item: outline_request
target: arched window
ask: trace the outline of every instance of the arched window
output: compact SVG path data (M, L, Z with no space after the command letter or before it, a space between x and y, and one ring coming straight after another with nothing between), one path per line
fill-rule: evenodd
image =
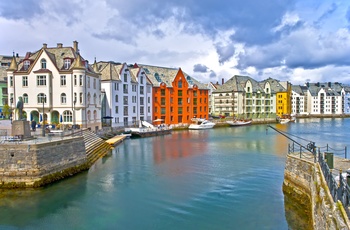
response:
M42 58L44 59L41 59L41 67L42 69L46 69L46 59Z
M87 100L87 104L91 104L90 103L91 96L90 93L88 93Z
M97 111L95 109L93 113L94 119L95 123L97 119Z
M93 99L94 100L94 104L96 104L97 100L97 97L95 93Z
M87 111L87 120L90 121L91 119L91 112L89 111Z
M67 110L63 112L63 121L66 122L72 122L72 112Z
M23 102L24 104L28 104L28 94L24 93L26 94L23 94Z
M63 93L61 95L61 104L66 104L67 100L66 99L66 95L67 94Z
M41 93L39 94L38 94L37 98L37 102L38 104L45 103L46 103L46 95L47 94Z
M115 102L118 102L118 95L115 95Z

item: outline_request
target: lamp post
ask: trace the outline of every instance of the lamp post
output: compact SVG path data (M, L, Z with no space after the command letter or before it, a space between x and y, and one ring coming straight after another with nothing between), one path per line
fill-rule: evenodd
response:
M44 103L45 101L43 96L42 99L43 108L42 115L42 119L43 123L42 128L42 136L45 137L45 125L44 110Z
M75 129L76 118L75 113L76 97L73 102L73 125L72 129Z
M101 120L102 124L101 124L103 127L104 119L105 115L106 117L105 97L105 90L102 90L101 93L101 98L102 96L101 101Z
M11 106L10 111L10 119L12 125L13 114L12 113L13 109L12 108L13 99L11 96L10 101Z

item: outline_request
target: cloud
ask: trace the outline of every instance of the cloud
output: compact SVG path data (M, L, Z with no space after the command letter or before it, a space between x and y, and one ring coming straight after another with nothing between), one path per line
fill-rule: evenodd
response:
M193 67L193 71L196 72L204 73L208 72L208 68L209 69L206 65L199 64L195 64Z
M13 20L22 20L20 19L27 20L32 18L36 15L43 13L43 9L41 9L40 2L39 0L28 0L24 2L20 0L13 0L9 1L0 1L0 16L6 18Z
M350 6L349 6L346 13L346 19L349 25L350 28Z
M216 71L210 70L210 75L209 76L212 80L212 78L216 78L217 76L218 75L214 72Z
M221 43L217 43L216 45L215 43L216 52L218 53L219 57L219 63L223 64L224 63L230 60L230 58L232 58L235 52L235 47L233 43L232 43L225 45Z
M324 21L328 18L336 11L338 7L336 3L333 2L323 14L319 17L315 23L315 25L318 25Z

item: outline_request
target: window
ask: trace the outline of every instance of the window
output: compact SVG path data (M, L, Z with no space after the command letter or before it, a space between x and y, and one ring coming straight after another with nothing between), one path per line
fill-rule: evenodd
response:
M45 59L41 59L41 69L46 69L46 60Z
M123 101L124 101L124 105L128 105L128 96L124 96Z
M39 95L38 93L37 100L38 105L39 104L46 103L46 95L44 93L40 93Z
M143 84L143 76L141 76L140 79L140 83Z
M66 104L66 95L67 94L63 93L61 95L61 104Z
M28 87L28 76L22 76L22 86L24 87Z
M60 78L60 82L61 86L66 86L66 76L65 75L61 75Z
M64 69L69 69L71 65L71 60L69 59L65 59L64 62Z
M94 103L95 104L97 104L97 97L95 93L94 95L94 99L93 97Z
M77 77L78 76L74 75L74 86L78 85L77 84Z
M117 94L116 96L115 94L115 102L118 102L118 98L119 99Z
M25 60L24 63L24 70L28 70L29 66L30 66L30 61L29 60Z
M87 103L90 104L90 101L91 97L90 93L88 93L87 98Z
M77 101L77 93L74 93L74 97L73 101L74 105Z
M161 105L164 106L165 104L165 98L161 98Z
M119 111L118 106L115 106L115 112L117 115Z
M123 91L126 95L128 92L128 85L127 84L123 84Z
M28 95L27 94L23 94L23 102L24 104L28 104Z
M178 88L182 88L182 81L178 81Z
M79 97L79 101L81 105L83 102L83 93L80 93Z
M98 120L97 119L97 111L95 109L93 113L94 121Z
M161 96L165 96L165 89L161 89Z
M178 90L178 96L182 96L182 90Z
M144 93L144 86L140 86L140 94L143 95Z
M79 75L79 85L82 86L83 84L83 75Z
M40 75L38 76L37 77L37 86L46 86L46 76Z
M96 89L96 79L94 77L93 82L93 88Z
M127 74L124 74L124 82L127 82Z
M91 112L89 111L87 111L87 120L90 121L91 119Z
M90 77L87 77L87 87L90 88Z
M144 105L144 98L142 97L140 97L140 105Z
M10 78L10 86L13 87L13 76L8 77Z
M67 110L63 112L63 121L66 122L72 122L72 112L71 111L67 111Z

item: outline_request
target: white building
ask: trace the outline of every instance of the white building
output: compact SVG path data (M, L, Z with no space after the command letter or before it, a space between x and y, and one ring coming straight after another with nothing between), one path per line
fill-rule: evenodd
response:
M22 62L17 65L13 58L11 65L7 70L8 82L8 91L10 100L9 105L14 109L19 98L22 97L24 104L23 113L25 120L36 120L38 124L52 124L66 127L67 126L78 125L83 128L90 128L94 130L101 128L101 104L100 75L93 70L86 61L79 55L78 42L74 40L73 47L65 47L59 42L56 47L48 47L45 43L40 50L33 52L27 52ZM13 119L18 119L16 114Z
M132 126L137 124L139 120L143 120L152 121L152 86L142 68L129 66L125 63L105 62L97 62L97 68L101 75L101 84L102 90L105 94L105 99L103 105L104 107L102 112L104 120L104 123L113 127Z
M307 92L308 90L306 86L292 85L292 98L291 102L292 106L292 114L302 115L306 115L308 114L307 109L307 102L308 94Z

